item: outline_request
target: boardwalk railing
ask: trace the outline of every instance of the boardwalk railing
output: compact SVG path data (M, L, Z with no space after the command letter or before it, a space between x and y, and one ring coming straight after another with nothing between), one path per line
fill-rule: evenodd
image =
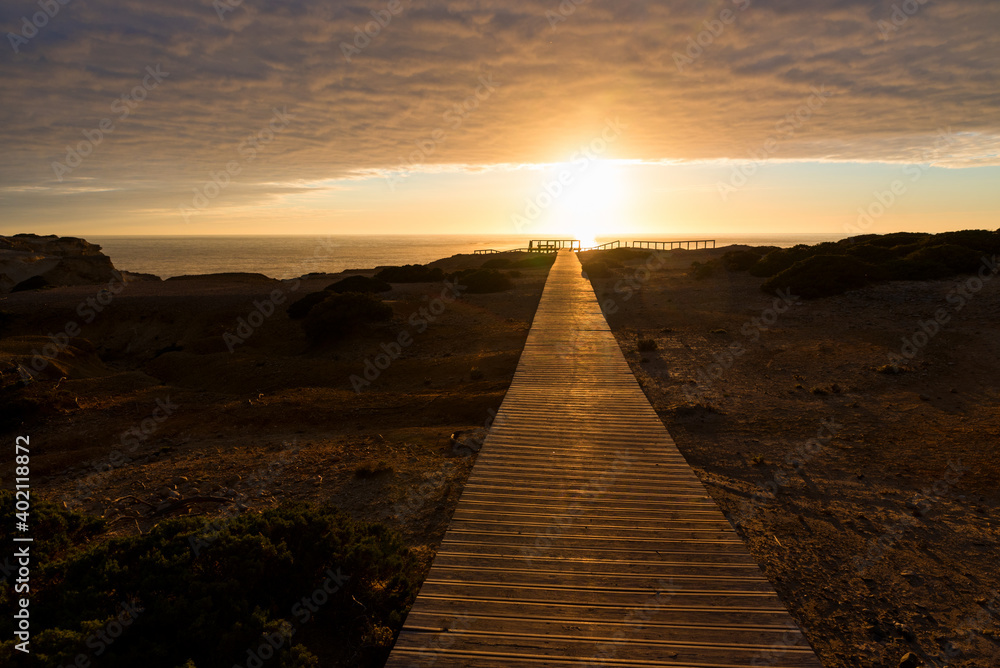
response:
M484 255L519 252L528 253L555 253L562 249L566 249L578 252L601 250L606 250L629 246L618 240L583 249L579 240L531 240L528 247L504 250L488 249L478 249L474 251L474 255ZM631 248L657 250L667 250L684 248L691 249L693 244L694 249L709 248L716 248L716 240L649 241L640 240L631 242Z
M615 241L609 242L595 246L584 249L583 248L581 252L597 250L604 250L613 249L621 247L621 242L618 240Z
M683 248L690 249L693 243L695 249L704 248L716 248L716 240L682 240L680 241L632 241L632 247L635 248L657 250L666 250Z
M530 240L528 252L550 252L565 249L579 251L581 247L581 241L574 239L559 239L555 240Z

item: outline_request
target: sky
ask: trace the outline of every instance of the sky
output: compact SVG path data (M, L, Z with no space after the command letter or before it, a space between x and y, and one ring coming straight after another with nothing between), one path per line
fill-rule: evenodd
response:
M936 0L675 0L664 2L621 0L374 0L366 2L191 0L153 3L136 0L6 0L0 8L0 83L0 233L96 235L504 233L585 238L633 233L659 238L702 233L845 233L997 228L1000 202L1000 2Z

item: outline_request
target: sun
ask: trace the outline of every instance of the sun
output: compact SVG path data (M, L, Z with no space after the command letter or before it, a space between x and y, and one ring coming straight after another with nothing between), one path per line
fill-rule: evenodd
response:
M611 235L620 227L627 202L627 181L620 165L610 160L591 160L586 164L574 163L572 167L573 181L559 202L558 221L559 227L574 238L580 240L583 248L597 245L597 237Z

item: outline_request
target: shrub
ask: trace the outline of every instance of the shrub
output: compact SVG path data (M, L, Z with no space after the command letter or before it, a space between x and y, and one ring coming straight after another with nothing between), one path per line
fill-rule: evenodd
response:
M513 281L506 275L494 269L487 269L483 270L478 270L461 277L461 284L466 288L464 291L469 294L483 294L501 292L510 289L514 287Z
M897 280L934 280L958 274L975 272L981 264L981 254L967 247L951 244L925 247L915 251L903 258L886 262L886 269L890 277Z
M528 257L515 262L512 266L518 268L530 269L543 268L549 268L554 263L556 255L554 254L533 254Z
M483 269L504 269L508 268L512 265L512 261L508 258L494 258L483 263L480 268Z
M715 275L720 267L720 263L716 260L710 260L703 263L696 261L691 264L689 275L697 279L705 279Z
M739 249L726 252L722 257L722 264L727 270L736 271L748 271L763 255L763 249L751 248L753 249Z
M415 264L393 267L385 267L375 275L375 278L384 281L391 283L409 283L432 282L440 281L444 280L444 272L439 268L431 268L424 265Z
M393 314L392 308L378 299L366 294L353 293L335 294L327 293L327 298L312 308L301 325L310 341L314 343L342 339L369 323L389 321Z
M848 241L855 244L864 243L892 248L897 246L911 244L919 244L931 238L931 234L923 233L898 232L883 235L873 234L860 235L855 237L851 237Z
M328 286L323 290L330 292L341 293L351 292L360 293L379 293L391 291L392 289L391 285L385 281L364 276L350 276Z
M853 257L833 255L820 255L802 260L772 277L761 286L764 291L775 295L779 290L788 288L793 293L807 299L812 299L840 294L849 290L861 288L873 281L883 278L884 274L874 266Z
M608 266L605 262L597 261L591 261L582 265L582 269L588 278L608 278L611 274L610 268Z
M286 310L289 317L293 319L301 319L307 316L313 307L327 299L329 297L329 293L325 291L321 291L308 294L295 302L291 303Z
M846 249L846 254L860 259L868 263L877 264L889 261L900 256L899 252L889 247L865 243L851 246Z
M986 230L961 230L936 234L925 242L927 246L950 245L962 246L980 253L989 254L1000 253L1000 233Z
M603 253L601 257L607 261L614 262L626 262L634 259L642 255L645 251L624 247L609 249L599 252Z
M799 244L793 247L775 250L765 255L748 269L750 274L757 277L771 277L789 268L794 264L815 254L813 248L803 244Z
M124 601L133 601L140 611L116 641L105 646L99 664L111 668L173 668L184 665L225 666L246 662L247 650L259 647L264 635L294 624L297 628L309 624L342 652L342 665L382 666L389 647L372 645L373 630L397 629L416 594L417 565L401 539L382 525L356 522L337 511L299 505L237 516L214 527L204 518L165 519L146 534L83 545L55 562L38 559L32 593L32 618L44 631L33 637L32 650L41 666L72 664L78 652L93 656L86 638L109 623ZM316 665L313 654L286 641L276 652L275 665L303 668ZM313 614L301 603L330 578L334 574L331 588L339 586ZM0 645L0 663L12 662L13 640ZM13 637L10 616L0 623L6 638Z

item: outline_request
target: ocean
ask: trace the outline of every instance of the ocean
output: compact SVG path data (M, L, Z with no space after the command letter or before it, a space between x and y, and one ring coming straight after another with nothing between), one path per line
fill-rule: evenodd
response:
M367 269L382 265L397 265L428 262L458 254L489 248L500 250L527 246L531 237L471 235L376 236L337 235L328 237L312 236L109 236L85 237L88 241L99 244L118 269L152 274L165 278L181 275L229 272L254 272L281 279L295 277L312 272L334 273L350 269ZM715 239L719 247L734 244L767 245L786 247L801 243L812 244L844 238L844 234L769 234L719 235L698 235L656 236L649 235L634 238L647 240ZM632 237L597 237L599 243L620 239L623 243L633 241Z

